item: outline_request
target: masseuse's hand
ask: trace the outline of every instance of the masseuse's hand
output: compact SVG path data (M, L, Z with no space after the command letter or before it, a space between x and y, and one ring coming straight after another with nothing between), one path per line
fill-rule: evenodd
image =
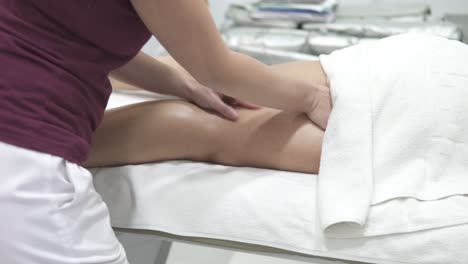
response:
M327 126L329 117L332 109L332 103L331 99L330 90L327 86L317 85L314 89L313 95L314 95L312 102L309 109L306 113L313 122L320 127L325 130Z
M186 75L186 84L188 88L189 92L185 99L187 99L200 107L205 109L212 110L229 120L234 121L238 120L238 113L234 108L235 106L242 107L249 109L259 109L260 106L239 100L222 94L214 91L211 89L198 83L193 77Z

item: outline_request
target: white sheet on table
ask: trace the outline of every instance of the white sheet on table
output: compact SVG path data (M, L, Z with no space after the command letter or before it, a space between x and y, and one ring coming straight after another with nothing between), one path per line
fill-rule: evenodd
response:
M353 46L319 58L330 80L334 106L324 138L318 190L319 213L322 227L329 236L343 237L370 236L406 232L468 223L468 196L468 115L468 45L424 34L405 34L384 39L370 44Z
M375 263L412 263L437 264L448 263L456 264L468 263L468 253L465 248L468 241L468 224L439 229L396 235L349 239L325 238L318 221L315 194L317 186L317 176L306 174L250 168L238 168L185 161L172 161L162 163L99 169L93 170L95 187L109 207L112 226L125 228L156 230L178 235L227 240L269 246L306 254Z

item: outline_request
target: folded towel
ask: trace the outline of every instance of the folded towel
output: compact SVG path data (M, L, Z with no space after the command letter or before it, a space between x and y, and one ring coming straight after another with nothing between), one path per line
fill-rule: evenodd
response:
M297 2L293 1L281 2L273 1L260 1L260 2L251 4L248 8L250 11L249 15L252 19L261 20L286 20L298 22L329 22L335 19L336 9L338 5L337 0L324 0L319 2L313 1L309 1L305 2L301 1Z
M330 12L336 9L338 4L336 0L326 0L319 4L307 3L294 3L290 2L276 3L260 2L255 5L257 9L261 10L294 11L300 11L317 13Z
M324 138L318 189L318 202L321 224L327 235L337 237L371 236L415 231L464 223L468 222L468 129L468 46L462 43L424 34L402 34L371 43L361 44L319 57L330 80L332 97L334 106ZM444 215L438 214L439 208L444 208Z
M321 4L325 2L327 0L261 0L262 3L271 3L282 4L287 3L304 4Z
M231 4L227 12L228 17L234 20L238 24L246 25L247 24L255 24L259 26L271 24L278 24L282 27L289 27L289 25L285 24L285 21L293 22L294 24L293 28L297 27L296 23L307 22L329 22L335 19L335 15L338 4L337 0L307 1L299 0L298 2L292 1L271 1L247 2L235 2Z
M455 40L462 40L463 34L461 28L456 24L444 21L418 22L405 23L403 22L385 21L373 20L375 21L363 20L352 21L342 20L338 20L334 23L325 24L309 23L305 24L301 27L305 30L317 32L324 32L328 34L332 34L334 33L346 36L349 35L362 38L381 38L404 33L427 33Z
M327 23L331 22L335 20L335 14L331 12L316 13L307 11L280 10L266 10L262 10L254 11L250 13L250 18L258 20L279 20L283 19L296 22L322 23Z

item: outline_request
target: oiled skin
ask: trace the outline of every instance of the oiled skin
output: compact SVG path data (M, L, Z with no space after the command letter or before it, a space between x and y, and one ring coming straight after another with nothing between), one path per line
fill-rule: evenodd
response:
M267 108L257 110L239 109L239 121L231 122L185 101L174 100L147 102L106 111L103 122L93 135L91 154L84 166L90 167L134 164L177 159L183 159L237 166L247 166L310 173L318 173L323 131L315 125L302 113L283 112ZM291 76L329 87L326 76L319 62L295 62L272 66L276 70L286 72Z

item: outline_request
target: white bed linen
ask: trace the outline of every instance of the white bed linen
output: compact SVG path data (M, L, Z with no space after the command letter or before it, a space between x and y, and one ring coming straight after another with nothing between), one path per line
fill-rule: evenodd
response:
M404 234L359 238L337 239L325 237L318 220L316 201L317 176L306 174L250 168L237 168L225 166L185 161L161 162L163 163L97 169L93 170L95 187L109 207L112 225L123 228L157 230L177 235L220 239L268 246L316 256L320 256L376 263L461 263L468 263L468 253L465 248L468 243L468 225L461 225ZM160 98L156 96L148 97L143 93L116 93L111 96L108 109L131 103Z
M267 246L313 255L374 263L430 263L447 264L468 263L468 254L466 247L468 240L468 224L405 234L351 239L341 239L325 238L318 221L315 195L317 186L317 175L249 168L238 168L185 161L172 161L163 163L99 169L93 170L95 187L109 207L111 222L114 227L155 230L183 236L192 236L241 242Z

